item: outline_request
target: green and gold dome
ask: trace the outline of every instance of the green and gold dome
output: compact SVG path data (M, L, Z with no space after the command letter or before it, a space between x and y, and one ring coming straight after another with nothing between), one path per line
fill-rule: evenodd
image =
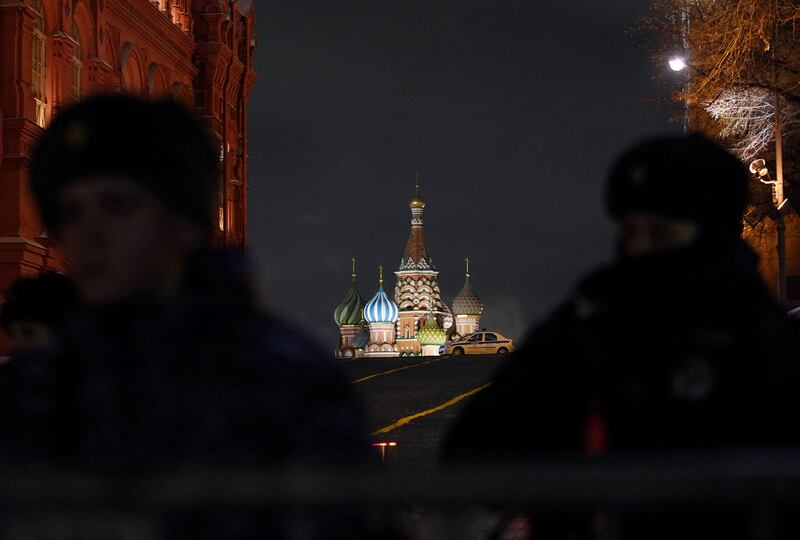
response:
M440 328L434 316L429 316L423 326L419 330L417 334L417 338L420 344L424 346L429 345L434 345L438 346L446 343L447 339L446 333L444 329Z
M334 315L334 319L337 325L342 326L351 326L363 324L363 312L366 302L358 291L356 282L357 276L355 269L355 259L353 259L352 281L352 285L350 290L344 299L335 310Z

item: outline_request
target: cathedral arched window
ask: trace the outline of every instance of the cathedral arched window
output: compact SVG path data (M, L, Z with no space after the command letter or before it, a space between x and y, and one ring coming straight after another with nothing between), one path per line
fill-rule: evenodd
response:
M45 31L44 16L42 0L35 0L33 4L33 8L36 13L36 17L34 23L34 31L32 49L32 87L35 104L35 122L41 127L45 127L46 97L46 47L47 43Z
M72 27L72 32L76 45L72 60L72 71L71 94L72 100L76 101L80 99L82 95L82 86L83 66L81 58L82 58L82 48L79 30L77 24L73 18Z

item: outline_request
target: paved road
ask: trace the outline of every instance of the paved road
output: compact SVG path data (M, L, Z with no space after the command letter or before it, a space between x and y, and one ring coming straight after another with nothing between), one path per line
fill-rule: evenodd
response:
M502 357L496 356L455 356L451 357L428 357L368 359L364 358L345 361L345 368L368 409L373 432L380 430L385 432L373 435L375 442L392 441L397 443L396 465L427 465L435 463L439 447L451 423L474 393L470 394L489 382Z

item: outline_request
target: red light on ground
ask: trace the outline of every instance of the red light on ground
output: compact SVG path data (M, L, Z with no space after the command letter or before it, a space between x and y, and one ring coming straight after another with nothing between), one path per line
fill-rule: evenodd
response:
M380 442L372 443L372 446L377 448L380 455L381 460L385 463L393 463L395 460L397 447L398 445L396 442L390 441L388 442Z

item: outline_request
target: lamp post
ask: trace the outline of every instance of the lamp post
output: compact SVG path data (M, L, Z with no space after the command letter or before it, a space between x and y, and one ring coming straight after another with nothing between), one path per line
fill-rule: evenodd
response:
M683 133L685 136L688 132L689 116L689 106L688 102L689 80L688 75L686 75L684 81L684 95L685 93L684 106ZM683 71L688 67L684 58L680 56L676 56L671 58L668 62L670 69L675 72L679 72Z
M786 299L785 254L785 226L782 209L786 202L784 196L783 173L782 143L781 108L781 98L779 88L779 78L776 57L776 51L778 40L778 21L776 17L773 32L773 45L771 49L774 90L774 124L776 171L776 177L773 187L773 203L777 210L777 219L776 223L778 235L779 277L779 298L781 305L785 305ZM777 15L777 1L774 5Z
M685 56L688 52L688 38L690 21L688 12L685 6L681 11L681 39L682 55L678 55L674 56L668 60L668 64L671 70L675 72L683 72L688 66ZM684 108L683 131L684 136L688 133L689 125L689 94L691 86L691 80L688 71L684 76L683 86L684 96Z
M772 190L772 200L776 213L778 267L778 281L779 301L783 306L786 301L786 260L785 237L785 224L783 214L783 210L787 201L784 197L780 137L780 124L776 120L776 179L772 178L763 159L754 160L749 167L750 172L760 181L771 186Z
M776 60L776 45L772 46L772 69L774 88L774 127L776 176L774 180L770 176L763 159L757 159L750 164L750 171L761 181L772 186L772 201L776 211L776 217L778 262L779 300L783 306L786 301L786 285L785 224L782 211L786 201L784 193L782 146L781 101L779 86L779 79ZM777 44L778 30L778 24L776 19L773 35L773 44Z
M779 270L779 298L782 305L784 305L787 299L786 294L786 267L785 240L785 224L782 209L787 200L784 197L783 171L782 148L782 137L780 101L780 97L776 89L775 106L775 133L776 155L776 181L774 185L774 200L778 213L777 220L778 238Z

